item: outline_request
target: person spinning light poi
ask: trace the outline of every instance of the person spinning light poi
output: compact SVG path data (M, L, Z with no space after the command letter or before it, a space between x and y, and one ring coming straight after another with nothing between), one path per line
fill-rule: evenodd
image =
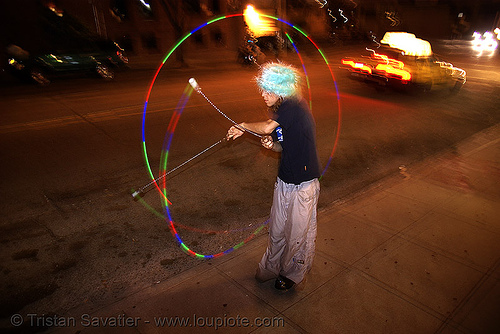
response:
M316 146L315 122L306 102L300 95L301 77L297 69L290 65L272 62L262 65L256 80L264 101L272 113L269 119L259 122L248 123L244 122L230 128L225 138L234 140L244 133L239 127L263 135L261 142L265 148L281 153L278 175L274 192L269 225L269 240L267 248L258 266L255 277L260 283L276 278L275 287L280 290L286 290L301 282L306 274L311 269L315 251L315 243L317 228L317 206L320 190L319 179L321 172Z

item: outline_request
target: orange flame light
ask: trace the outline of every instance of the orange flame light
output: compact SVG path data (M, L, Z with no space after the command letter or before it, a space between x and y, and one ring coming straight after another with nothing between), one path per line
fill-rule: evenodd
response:
M245 22L250 30L254 35L256 37L272 35L278 30L275 25L274 21L266 17L261 15L252 5L248 5L244 12L244 18Z

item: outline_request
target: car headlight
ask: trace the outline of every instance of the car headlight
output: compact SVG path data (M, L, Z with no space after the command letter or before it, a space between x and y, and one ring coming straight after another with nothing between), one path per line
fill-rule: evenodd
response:
M8 60L8 64L12 66L17 70L22 70L25 66L17 61L16 59L12 58Z
M436 61L436 63L440 65L443 68L447 69L449 72L452 78L463 81L463 83L465 83L466 77L466 71L464 70L454 66L450 63L445 62L441 61Z

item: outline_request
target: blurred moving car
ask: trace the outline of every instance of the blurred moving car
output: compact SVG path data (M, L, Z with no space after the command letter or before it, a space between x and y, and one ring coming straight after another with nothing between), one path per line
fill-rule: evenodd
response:
M368 55L355 58L346 57L341 60L342 67L348 70L352 76L359 78L365 81L376 83L378 87L392 86L402 87L416 86L428 91L433 87L446 87L456 92L466 83L466 71L440 59L433 53L429 42L415 37L415 35L403 32L387 32L381 42L380 47L375 50L367 48Z
M32 55L18 46L14 45L10 45L7 49L8 56L7 67L12 74L23 81L29 81L44 85L49 84L51 79L57 75L79 73L89 73L94 74L104 79L109 80L114 78L114 72L112 68L128 65L128 60L123 49L116 43L104 40L93 43L91 47L83 48L73 51L60 51L48 52Z
M86 74L90 73L109 80L114 77L113 68L126 65L128 61L124 51L118 44L99 35L72 15L56 5L54 1L41 1L30 7L32 11L26 16L27 21L11 22L6 33L5 40L11 43L6 49L2 57L7 56L7 62L3 61L0 67L5 67L10 73L24 81L35 82L42 85L48 84L52 78L62 75Z

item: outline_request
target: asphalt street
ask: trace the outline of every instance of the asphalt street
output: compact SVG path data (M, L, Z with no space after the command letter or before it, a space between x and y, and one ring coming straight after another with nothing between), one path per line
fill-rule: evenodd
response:
M8 328L12 313L62 314L82 304L97 308L206 263L186 254L172 236L164 219L160 193L153 190L145 195L143 201L134 202L129 194L151 180L145 163L144 146L153 175L157 176L168 152L168 170L178 165L222 138L230 124L197 94L191 95L175 128L174 140L167 151L164 145L177 105L191 77L195 77L211 100L235 120L250 121L267 117L261 99L252 81L256 68L243 68L235 62L220 61L229 55L223 49L210 56L193 54L188 69L168 65L161 71L149 96L143 143L142 125L144 104L152 78L162 57L132 60L130 70L118 72L114 82L101 82L94 78L73 78L60 80L45 88L15 84L2 87L0 132L2 165L2 175L0 191L2 219L0 226L1 254L2 326ZM379 91L368 85L348 78L336 65L343 55L363 51L361 46L326 48L325 53L332 65L335 81L316 50L306 48L303 55L310 79L312 110L318 125L318 149L324 166L328 165L321 183L320 211L336 205L387 177L404 177L408 169L454 148L457 143L499 122L499 56L480 60L459 45L436 41L435 50L468 73L468 82L457 95L441 90L423 92ZM266 235L260 228L268 215L278 157L262 148L254 137L246 136L239 141L221 144L167 179L167 192L173 217L185 244L200 254L217 254L255 236L248 244ZM298 63L294 54L287 54L288 61Z

